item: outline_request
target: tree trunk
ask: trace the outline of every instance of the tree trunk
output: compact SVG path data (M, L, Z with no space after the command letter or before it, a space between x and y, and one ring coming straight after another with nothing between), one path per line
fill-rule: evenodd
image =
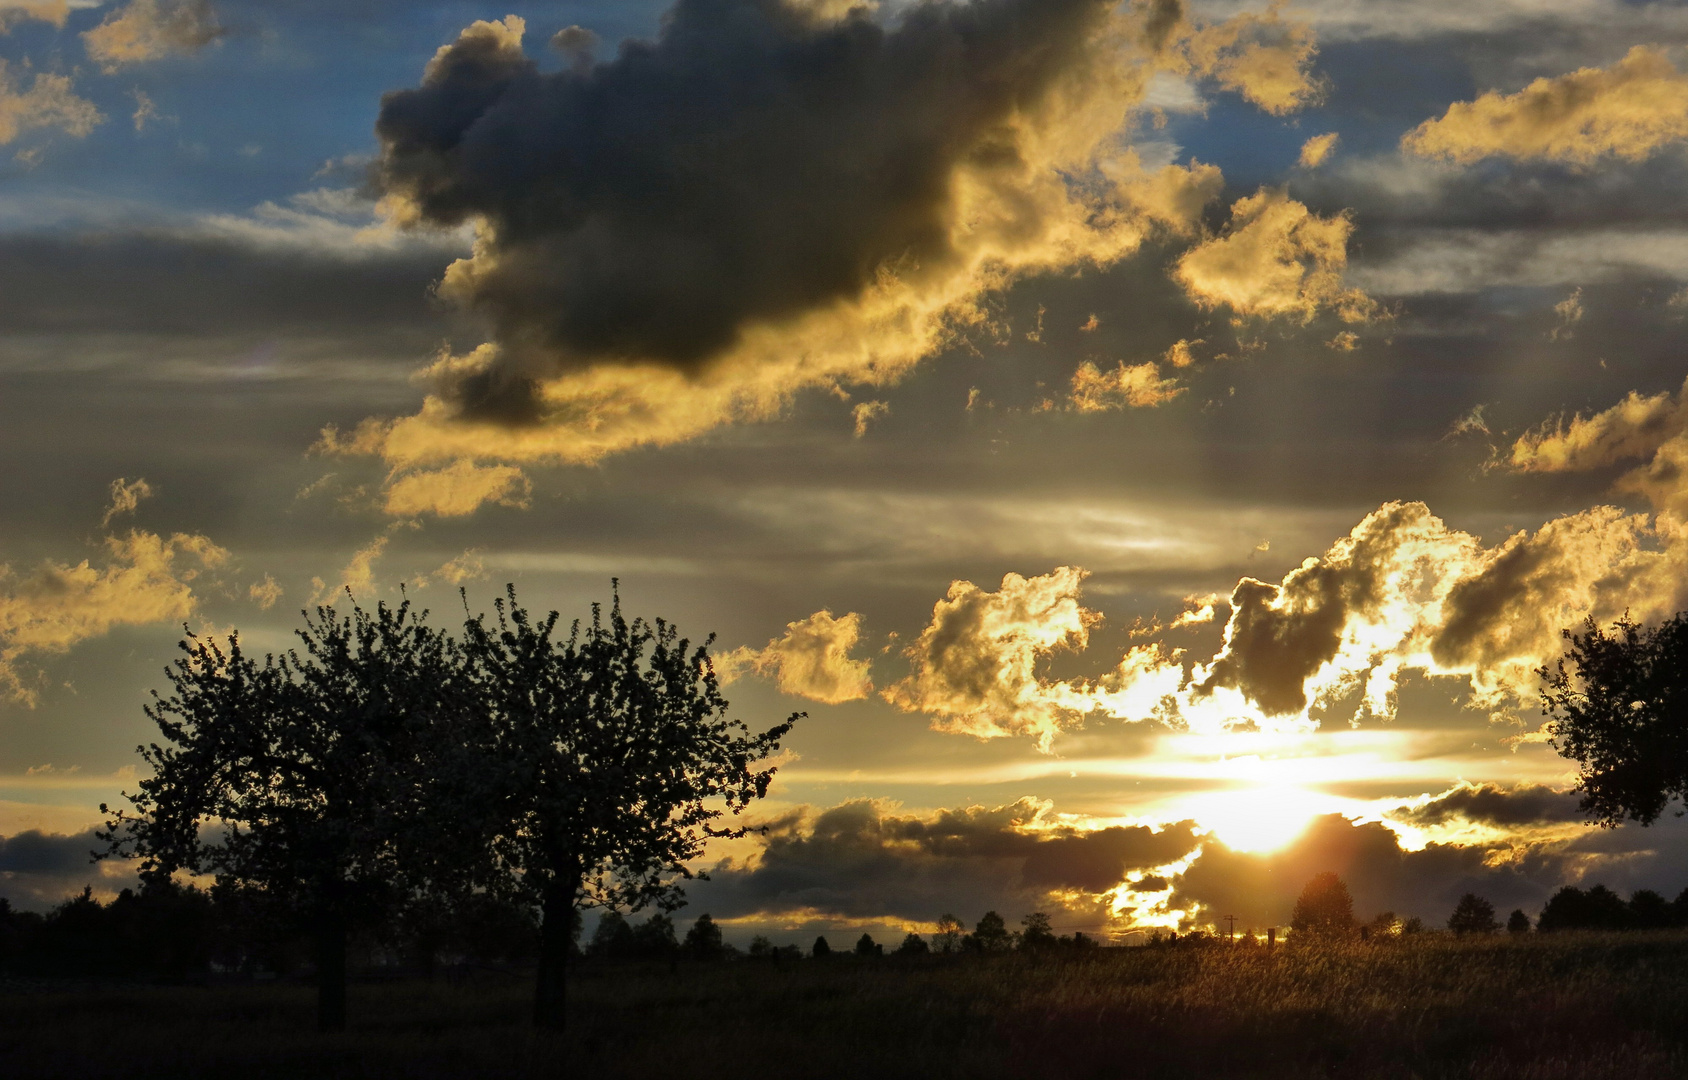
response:
M317 958L318 1007L318 1030L322 1032L343 1032L346 1027L347 967L347 931L344 913L334 904L319 913L315 930Z
M536 1027L562 1031L565 1025L566 997L566 970L573 935L574 903L579 884L578 876L565 881L553 880L546 890L542 901L542 920L538 970L534 1006L534 1023Z

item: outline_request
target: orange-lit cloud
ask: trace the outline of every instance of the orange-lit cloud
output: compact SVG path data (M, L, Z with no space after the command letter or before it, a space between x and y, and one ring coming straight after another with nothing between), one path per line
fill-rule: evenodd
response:
M1042 679L1037 668L1056 648L1083 649L1099 616L1079 603L1083 570L1063 566L1044 576L1028 578L1012 573L1005 576L998 592L986 592L967 580L953 582L946 597L935 605L931 622L905 651L911 663L911 674L883 692L886 699L901 708L932 715L934 728L988 738L1019 734L1035 735L1046 749L1059 729L1075 722L1089 709L1077 707L1067 685Z
M1152 362L1128 366L1121 362L1115 370L1103 372L1091 361L1084 361L1074 373L1071 382L1070 405L1078 412L1098 412L1130 407L1153 407L1169 402L1184 392L1175 379L1162 378L1158 366Z
M374 564L385 554L390 538L384 535L378 537L356 552L340 574L337 582L330 584L319 578L312 578L313 593L312 604L334 604L345 592L350 591L355 598L367 597L374 587Z
M198 602L191 585L204 569L217 567L227 560L227 552L201 535L175 534L167 539L149 532L136 531L104 541L104 557L97 565L88 559L74 565L47 560L29 575L19 576L8 566L0 566L0 692L13 700L32 706L39 696L32 675L20 665L32 657L66 652L79 642L108 633L115 627L183 620L195 612Z
M25 132L40 129L57 129L76 137L85 137L105 118L92 103L74 93L70 76L45 73L34 73L29 89L24 90L12 74L5 60L0 60L0 145L12 142Z
M1491 156L1560 161L1584 166L1608 155L1638 162L1666 145L1688 136L1688 77L1677 70L1661 49L1637 45L1618 63L1607 69L1586 67L1556 78L1539 78L1514 95L1488 92L1473 101L1452 104L1443 118L1428 120L1402 138L1402 147L1411 153L1466 164Z
M153 490L144 478L137 478L132 484L124 478L118 478L110 484L111 501L101 521L101 527L107 526L114 517L134 512L138 507L141 500L152 496Z
M859 642L861 615L852 612L836 618L827 609L787 625L786 632L759 651L743 647L725 653L715 659L723 683L729 682L747 670L773 677L782 692L829 704L862 699L873 692L869 661L851 659L850 654Z
M1299 153L1298 164L1301 168L1311 169L1319 167L1329 159L1340 139L1339 133L1331 132L1310 138L1303 145Z
M487 503L526 509L530 505L531 483L519 468L501 465L484 466L463 458L446 468L405 473L389 480L385 487L383 511L398 518L430 513L442 517L468 516Z
M228 32L219 23L208 0L132 0L126 7L112 12L97 26L81 34L87 54L108 73L135 64L159 60L169 56L195 52Z
M269 610L284 595L284 591L271 575L266 574L263 581L250 584L248 591L248 598L262 610Z
M1196 302L1207 308L1227 306L1239 316L1292 317L1308 323L1323 310L1332 310L1347 322L1361 322L1375 316L1377 305L1361 290L1345 286L1341 274L1347 263L1346 245L1354 225L1344 213L1322 218L1280 189L1263 188L1233 204L1227 229L1181 256L1172 274Z
M1672 514L1677 521L1688 520L1688 387L1674 396L1664 393L1645 397L1633 392L1616 405L1596 414L1552 421L1516 439L1507 464L1515 471L1547 473L1591 471L1638 459L1643 463L1617 479L1617 489L1642 495L1658 510Z
M59 27L63 26L70 10L68 0L4 0L0 5L0 33L8 32L13 24L27 20L43 21Z
M1235 91L1267 113L1283 115L1316 103L1324 94L1323 82L1313 75L1310 67L1317 48L1312 24L1283 17L1284 0L1275 0L1263 14L1241 13L1221 22L1198 27L1176 47L1193 74L1213 78L1225 89Z

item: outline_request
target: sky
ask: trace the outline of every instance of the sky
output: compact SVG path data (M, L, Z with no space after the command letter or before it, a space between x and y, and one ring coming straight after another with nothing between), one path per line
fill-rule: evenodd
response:
M581 617L618 577L625 610L708 636L736 716L766 727L801 709L753 837L710 851L678 922L707 910L737 938L929 931L940 915L1051 913L1053 925L1129 944L1160 928L1281 926L1314 873L1341 873L1363 919L1385 910L1440 925L1466 890L1532 914L1563 884L1682 891L1688 830L1678 818L1605 830L1584 824L1569 763L1546 741L1536 672L1585 618L1656 620L1688 606L1688 5L1610 0L1319 0L1297 4L1086 0L610 0L512 4L293 0L0 0L0 891L25 908L130 881L128 866L86 862L100 802L117 802L154 730L142 709L187 627L282 650L309 605L414 598L445 626L515 585L526 606Z

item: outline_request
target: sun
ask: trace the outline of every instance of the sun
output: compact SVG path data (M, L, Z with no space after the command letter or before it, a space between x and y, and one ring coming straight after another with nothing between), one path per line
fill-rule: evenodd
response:
M1257 785L1202 794L1186 803L1189 815L1232 850L1264 854L1283 848L1299 837L1315 816L1337 811L1339 800L1320 792L1290 785Z

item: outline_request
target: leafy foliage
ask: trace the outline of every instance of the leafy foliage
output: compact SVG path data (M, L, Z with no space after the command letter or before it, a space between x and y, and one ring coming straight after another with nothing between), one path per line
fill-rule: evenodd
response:
M1499 929L1500 925L1495 916L1495 909L1490 901L1473 893L1468 892L1462 895L1448 921L1448 928L1458 934L1480 933L1487 934Z
M1566 629L1567 655L1539 672L1544 682L1542 705L1556 749L1578 763L1581 806L1593 822L1612 828L1628 818L1650 825L1673 800L1688 800L1688 613L1680 613L1652 630L1644 630L1626 615L1605 632L1590 617L1580 634Z
M1348 933L1354 926L1353 903L1348 888L1339 876L1331 872L1323 872L1311 879L1299 897L1292 914L1291 927L1294 931L1325 935Z

